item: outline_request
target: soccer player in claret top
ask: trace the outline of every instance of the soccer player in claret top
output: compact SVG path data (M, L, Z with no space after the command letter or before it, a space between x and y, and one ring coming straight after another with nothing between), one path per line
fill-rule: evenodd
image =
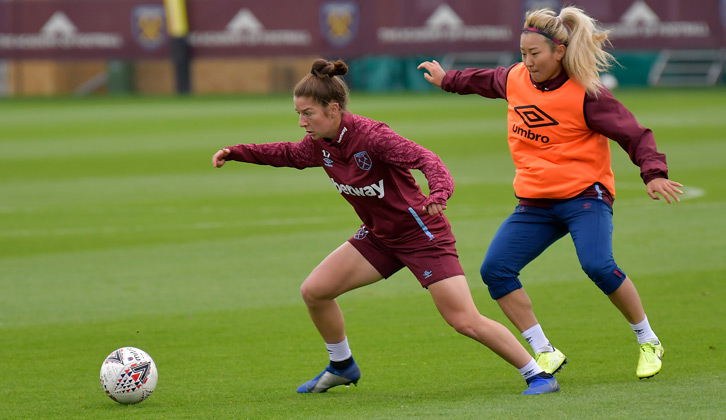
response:
M334 298L346 292L389 277L405 266L430 293L442 317L458 332L482 343L520 371L528 386L523 394L542 394L559 391L559 385L552 375L546 373L506 327L481 315L475 306L459 260L450 224L443 213L455 186L451 175L438 156L421 146L399 135L385 124L347 112L348 88L340 77L349 70L344 62L319 59L313 62L311 73L303 78L294 89L294 106L306 135L300 141L257 144L241 144L221 149L213 155L213 166L219 168L229 160L272 166L297 168L322 167L335 188L353 207L363 224L355 234L325 258L309 275L301 286L302 297L312 320L325 342L331 361L320 374L297 388L298 393L318 393L339 385L357 384L362 373L352 355L345 332L343 314ZM411 173L411 168L420 170L428 180L430 195L425 197Z
M520 271L554 242L570 232L583 270L626 318L636 335L640 350L636 373L640 379L655 376L662 368L663 346L651 327L633 282L615 263L612 250L612 209L615 193L608 138L616 141L639 167L648 195L657 201L662 196L666 202L679 201L681 183L669 180L665 154L658 153L652 131L639 125L632 113L622 105L600 81L599 75L616 61L603 47L607 43L608 33L597 28L594 20L577 7L564 7L558 15L550 9L532 10L526 14L520 41L522 61L507 68L451 70L446 72L436 61L420 63L428 81L446 91L461 94L476 94L489 98L504 98L508 103L508 142L515 167L514 192L519 201L513 214L506 219L493 238L481 267L481 275L492 297L532 347L537 361L546 372L555 373L567 362L566 356L549 342L534 314L531 302L518 278Z

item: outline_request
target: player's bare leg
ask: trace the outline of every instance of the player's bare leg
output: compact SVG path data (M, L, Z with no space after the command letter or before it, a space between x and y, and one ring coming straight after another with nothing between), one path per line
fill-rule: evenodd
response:
M617 290L608 296L611 301L624 316L631 326L636 334L639 345L639 359L636 371L636 376L641 379L649 378L654 376L660 372L662 368L662 359L664 352L664 348L650 326L643 308L642 302L632 281L627 277Z
M531 301L527 294L523 288L519 288L498 299L497 302L504 313L519 331L523 332L538 323L533 311Z
M528 385L528 389L522 393L526 394L541 394L559 391L559 385L553 376L543 371L531 356L508 329L501 324L481 315L475 305L468 285L464 276L455 276L432 284L428 288L439 311L443 317L456 331L481 343L493 351L520 371Z
M626 277L621 286L608 296L611 301L625 317L630 324L635 324L644 320L645 314L643 307L642 302L634 285L630 279Z
M515 367L520 368L529 362L532 357L521 345L508 329L499 323L481 315L475 305L468 285L464 276L456 276L435 283L429 286L429 290L436 305L443 318L458 332L483 344Z
M535 359L539 365L545 372L554 374L567 364L567 358L562 352L550 344L540 326L534 314L531 301L527 294L523 288L519 288L498 299L497 302L504 313L522 334L532 347L535 354Z
M336 343L342 341L345 337L343 313L334 299L345 292L380 281L382 277L370 263L349 243L345 242L322 261L310 274L301 287L301 294L306 304L311 318L324 340L328 343Z
M347 344L344 318L335 298L348 291L379 281L382 277L368 261L349 243L345 242L321 262L310 274L301 287L301 293L312 320L325 342L331 357L331 363L316 377L297 388L298 393L311 393L324 392L335 386L341 385L356 384L360 377L360 370L354 360Z

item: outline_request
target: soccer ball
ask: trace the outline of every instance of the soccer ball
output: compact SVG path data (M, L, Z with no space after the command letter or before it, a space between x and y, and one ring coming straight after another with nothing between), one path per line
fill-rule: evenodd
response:
M101 367L100 374L100 382L106 394L112 399L122 404L136 404L148 398L154 390L157 384L158 374L154 361L146 352L134 347L123 347L116 350L106 357Z

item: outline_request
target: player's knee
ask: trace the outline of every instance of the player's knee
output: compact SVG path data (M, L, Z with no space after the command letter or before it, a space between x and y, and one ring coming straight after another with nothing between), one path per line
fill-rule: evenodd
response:
M474 328L469 325L459 325L458 327L454 327L455 330L459 333L467 337L475 339L476 337L475 331Z
M605 261L594 259L590 259L586 260L580 260L582 270L586 273L589 278L596 282L602 278L606 275L610 268L611 264Z
M459 333L470 338L474 338L476 329L473 320L470 319L470 317L460 316L447 319L447 323L452 327Z
M522 286L518 278L518 274L510 271L498 265L490 263L486 258L480 269L480 274L483 281L487 286L491 297L496 300L517 289L521 288Z
M309 279L302 283L300 291L302 298L305 303L309 306L321 301L330 299L322 288L317 284Z
M300 288L301 296L303 300L307 305L311 302L313 298L312 293L310 289L306 283L303 283Z
M582 269L595 284L599 288L606 294L610 294L614 291L621 285L625 278L625 274L621 271L613 261L608 261L604 262L600 261L581 261Z
M501 277L500 277L495 274L498 270L496 265L492 264L488 259L485 259L482 264L480 268L480 275L483 281L487 285L493 285L501 282L502 281Z

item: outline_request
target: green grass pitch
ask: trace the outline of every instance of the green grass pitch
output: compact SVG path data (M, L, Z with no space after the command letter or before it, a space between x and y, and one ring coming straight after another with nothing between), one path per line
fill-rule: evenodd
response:
M440 318L430 298L408 271L341 297L350 343L364 374L358 387L340 387L320 395L297 395L294 388L319 372L328 361L325 349L299 296L299 285L320 260L357 230L359 221L320 168L301 171L233 163L213 170L210 157L218 148L242 142L298 141L302 136L290 96L254 97L119 98L3 100L0 108L0 419L338 419L440 418L445 419L721 418L726 377L726 183L726 89L615 91L643 125L654 129L660 150L667 153L672 178L686 185L683 201L675 205L649 200L636 168L616 143L611 142L617 190L614 239L615 258L637 285L652 325L666 347L663 372L651 380L640 381L634 376L638 353L634 335L622 316L581 272L569 237L563 238L523 271L522 279L548 336L569 358L570 363L558 376L562 392L534 398L519 395L525 386L517 371L487 349L458 334ZM438 93L372 96L353 92L350 111L387 122L394 130L440 154L458 183L447 212L479 311L513 329L478 278L478 266L495 231L516 205L512 190L513 167L506 145L506 102ZM160 379L154 395L140 405L122 407L105 396L97 379L104 356L122 345L144 348L156 360Z

